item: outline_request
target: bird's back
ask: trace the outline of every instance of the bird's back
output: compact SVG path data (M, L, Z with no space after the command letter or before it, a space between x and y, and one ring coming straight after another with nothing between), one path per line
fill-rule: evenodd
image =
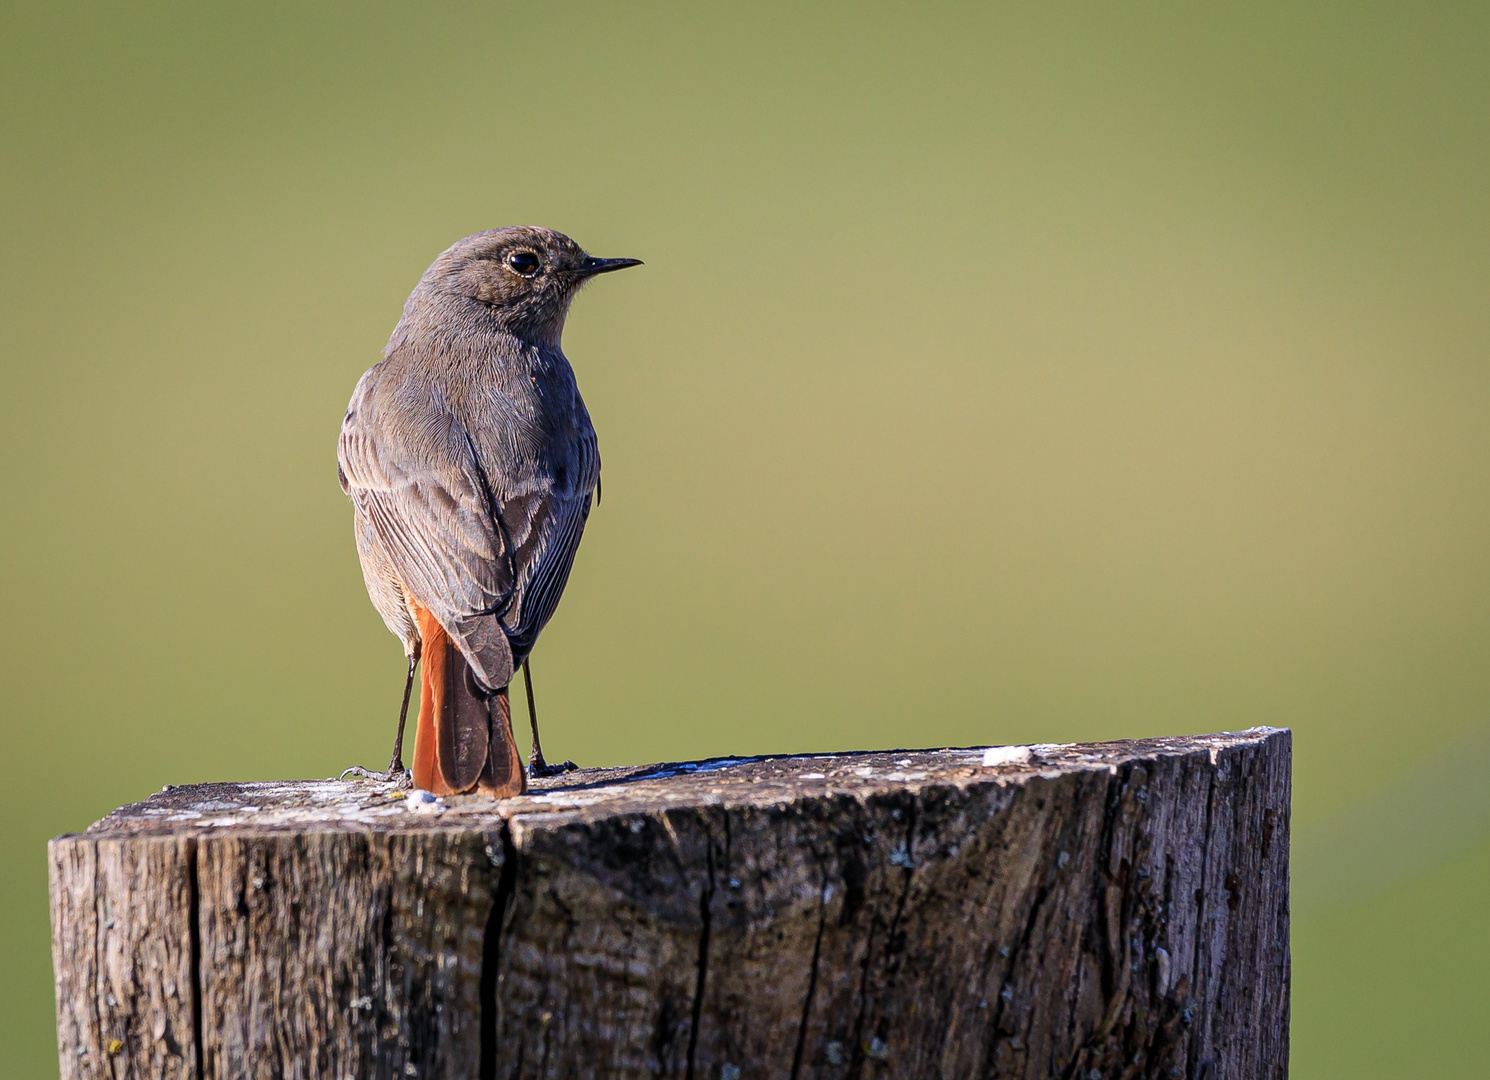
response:
M499 616L516 664L527 654L557 603L579 542L600 468L596 437L570 367L560 348L527 345L504 335L435 333L395 335L396 346L358 385L343 432L341 457L351 451L374 467L371 487L385 492L357 503L375 519L390 518L378 531L413 598L439 612L440 593L447 591L452 563L465 587L454 590L470 603L453 607L451 616L502 607Z

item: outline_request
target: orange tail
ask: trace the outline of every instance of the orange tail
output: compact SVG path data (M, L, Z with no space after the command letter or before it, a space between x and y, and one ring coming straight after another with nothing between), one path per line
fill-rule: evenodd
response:
M513 739L508 693L505 687L487 699L475 694L466 661L437 621L423 607L413 605L422 639L421 668L421 698L412 770L414 785L438 795L462 794L475 789L499 799L525 792L525 774Z

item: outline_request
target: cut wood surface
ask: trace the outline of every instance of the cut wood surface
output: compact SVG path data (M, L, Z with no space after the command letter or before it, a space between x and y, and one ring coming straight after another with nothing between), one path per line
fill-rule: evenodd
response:
M209 784L169 788L50 845L52 919L62 1077L528 1078L1173 1077L1197 1080L1287 1076L1289 1001L1288 869L1290 734L1273 728L1245 732L1097 744L748 758L572 772L510 800L408 796L369 780Z

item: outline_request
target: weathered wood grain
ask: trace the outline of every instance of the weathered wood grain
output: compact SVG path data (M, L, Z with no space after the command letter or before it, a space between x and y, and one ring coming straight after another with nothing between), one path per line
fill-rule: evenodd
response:
M104 835L89 843L52 842L50 867L54 963L58 1009L59 1054L63 1076L111 1078L133 1076L192 1078L198 1077L193 874L196 840L188 836L154 835L135 837Z
M1290 735L1259 728L1238 734L1031 749L986 766L983 749L745 759L570 773L505 803L464 796L426 807L368 782L202 785L165 791L50 845L61 1074L65 1077L793 1077L1097 1077L1270 1078L1287 1076L1289 979L1288 854Z

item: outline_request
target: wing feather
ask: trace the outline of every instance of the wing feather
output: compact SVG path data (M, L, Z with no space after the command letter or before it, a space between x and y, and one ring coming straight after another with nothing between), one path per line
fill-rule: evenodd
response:
M592 431L577 442L569 468L575 482L557 488L552 477L535 475L525 483L495 470L492 459L505 455L481 452L481 441L465 430L456 417L427 398L419 410L379 410L379 401L360 383L338 444L339 475L376 550L413 599L430 611L451 636L481 680L493 689L506 685L558 605L583 532L600 466ZM500 430L485 435L509 436Z
M446 414L446 420L403 425L354 421L344 426L338 449L339 464L358 515L369 524L381 554L411 597L430 611L451 636L481 680L493 689L506 685L513 671L511 650L497 617L513 604L511 561L498 525L486 507L475 461L466 441L448 438L454 419ZM378 437L384 430L395 433L393 437Z
M537 557L530 565L530 572L519 591L516 619L509 633L515 660L519 662L531 651L539 634L554 612L567 581L589 512L591 496L587 491L583 496L549 500L549 513L545 515L544 539Z

